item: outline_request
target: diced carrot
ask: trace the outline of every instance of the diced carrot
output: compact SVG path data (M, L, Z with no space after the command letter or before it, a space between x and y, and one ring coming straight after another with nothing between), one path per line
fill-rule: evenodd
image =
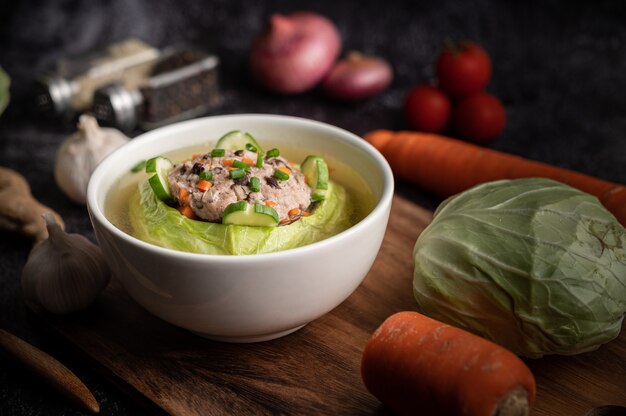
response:
M196 186L197 189L204 192L211 188L213 186L212 182L211 182L207 180L202 179L200 180L199 180Z
M180 213L184 216L190 219L196 219L196 216L192 208L188 205L182 205L177 208Z
M224 159L222 162L223 165L228 166L232 166L234 161L235 160L229 159Z
M186 188L180 187L178 193L179 200L182 206L183 205L188 205L189 203L189 192Z
M300 214L300 209L298 208L293 208L288 211L288 215L291 217Z
M253 166L251 165L255 165L256 162L249 158L245 157L243 159L242 157L242 162L246 163L247 164Z
M271 207L273 207L277 205L277 203L276 202L271 200L267 200L266 202L265 200L265 205Z
M278 170L288 175L291 175L291 170L283 166L279 167L275 170Z
M201 156L203 154L197 153L199 154L193 154L192 156L192 160L197 158Z
M293 161L289 161L288 163L290 167L291 165L291 167L295 166L295 163Z
M311 213L307 211L303 211L301 214L302 217L307 217L311 215Z

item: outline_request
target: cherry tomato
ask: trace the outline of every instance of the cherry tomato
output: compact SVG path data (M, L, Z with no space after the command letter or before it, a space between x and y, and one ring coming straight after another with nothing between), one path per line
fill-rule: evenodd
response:
M440 53L436 65L435 72L439 83L439 87L453 98L459 98L477 93L483 90L487 85L490 79L492 67L490 57L484 49L475 43L471 42L462 42L447 47Z
M497 137L504 129L506 122L506 113L502 104L498 98L490 94L481 92L463 99L457 105L453 111L452 118L452 125L455 132L461 137L477 143L485 143L490 141Z
M435 87L428 85L418 85L409 91L404 105L406 119L411 128L421 131L432 132L438 132L443 130L447 125L450 117L451 109L451 104L449 99L442 91Z

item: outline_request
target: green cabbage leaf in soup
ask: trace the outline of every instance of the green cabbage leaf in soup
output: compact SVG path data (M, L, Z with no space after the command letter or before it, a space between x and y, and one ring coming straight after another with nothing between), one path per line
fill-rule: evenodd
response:
M311 216L303 217L290 225L274 227L258 227L213 223L188 219L182 215L175 209L158 200L147 181L139 184L139 192L134 192L129 201L129 217L133 235L142 240L165 248L194 253L234 255L243 255L276 252L307 245L330 237L350 227L353 210L353 204L349 195L343 187L335 183L331 183L326 199L320 203Z

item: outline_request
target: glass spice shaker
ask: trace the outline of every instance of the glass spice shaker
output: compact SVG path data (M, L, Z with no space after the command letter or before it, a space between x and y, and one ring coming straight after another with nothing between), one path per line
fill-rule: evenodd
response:
M219 61L216 55L209 55L197 50L176 48L165 51L145 80L135 88L129 88L117 82L99 89L94 96L93 112L100 124L113 126L125 131L131 130L137 126L147 130L177 121L191 118L204 114L217 107L221 101L218 86L218 69Z
M154 61L160 56L160 50L151 46L136 38L131 38L115 43L103 49L77 57L59 60L55 73L42 76L37 81L36 105L44 112L49 114L70 116L91 109L94 91L102 86L118 81L131 88L138 84L150 72Z

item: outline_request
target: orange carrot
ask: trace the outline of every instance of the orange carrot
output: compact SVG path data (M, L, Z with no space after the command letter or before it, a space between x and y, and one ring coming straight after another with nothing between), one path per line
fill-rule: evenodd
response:
M204 192L212 187L213 185L211 182L203 179L200 179L196 185L196 188L201 191Z
M290 175L292 173L291 170L283 166L279 167L276 170L280 171L288 175Z
M300 214L300 209L298 208L293 208L288 211L288 216L294 216Z
M418 313L405 311L397 313L386 319L374 333L366 345L362 356L361 375L366 388L387 406L401 415L464 415L468 416L513 415L528 415L536 394L536 382L529 368L515 354L492 342L455 327L447 325Z
M184 216L190 219L196 219L196 216L192 208L188 205L182 205L177 208L180 213Z
M224 159L223 161L222 159L222 164L226 166L232 166L234 161L235 160L229 159Z
M411 182L430 192L445 198L470 188L478 184L500 179L510 179L530 177L543 177L559 181L598 197L600 201L617 219L621 224L626 226L626 186L602 180L588 175L510 154L435 134L410 131L399 131L377 130L363 136L384 155L397 177Z
M273 207L277 205L277 203L276 202L271 200L267 200L266 202L265 200L265 205L271 207Z
M249 158L245 157L243 159L242 157L242 162L247 164L251 166L253 166L257 163L256 162Z
M189 200L190 194L188 190L186 188L180 187L178 191L178 195L180 202L181 200L181 205L189 205Z

